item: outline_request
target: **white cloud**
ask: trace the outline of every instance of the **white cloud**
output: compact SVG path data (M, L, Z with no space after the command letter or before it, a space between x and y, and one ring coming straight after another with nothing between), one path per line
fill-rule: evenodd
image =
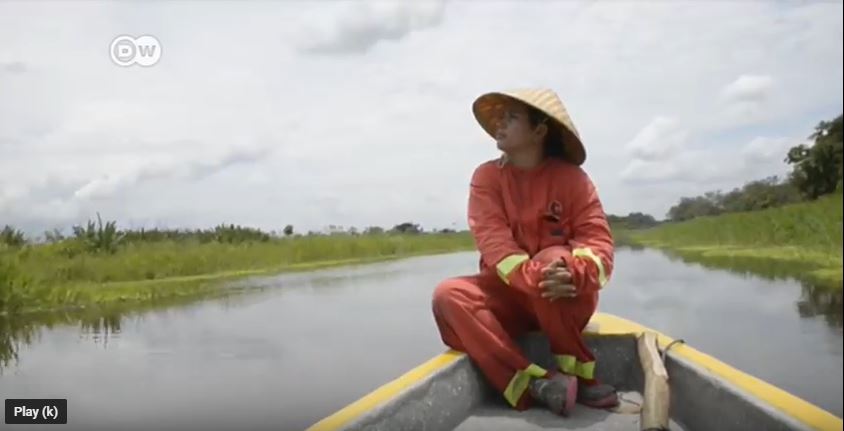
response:
M305 53L324 54L349 53L356 54L364 53L381 41L397 41L409 35L410 33L439 25L444 16L445 1L429 1L407 2L384 1L375 3L369 2L352 2L341 13L326 17L324 13L307 18L300 33L300 50Z
M774 3L572 2L391 2L364 7L356 2L258 2L246 8L224 2L196 3L90 4L0 2L0 189L0 221L38 230L81 222L96 211L125 223L158 223L202 227L225 221L277 229L290 222L301 232L330 224L390 226L408 219L429 227L464 226L468 177L479 162L498 156L493 143L474 122L470 108L473 98L488 90L539 85L556 89L568 107L588 147L586 169L597 184L608 212L644 211L662 215L678 197L765 176L784 169L773 143L749 145L755 137L805 138L818 121L839 115L842 102L842 4L826 3L787 5ZM124 34L155 34L165 50L160 62L152 68L121 68L111 63L106 50L113 36ZM269 150L244 150L244 141ZM301 32L301 22L314 27L314 33Z
M775 81L772 77L764 75L742 75L731 83L726 86L721 92L722 99L728 103L743 102L760 102L765 100L769 97Z
M0 73L17 74L21 74L26 72L26 65L21 62L0 62Z
M679 153L673 157L661 160L650 160L634 159L620 174L621 178L631 185L636 186L668 186L676 184L685 184L693 187L704 184L711 184L719 181L732 182L742 170L741 159L718 160L718 157L699 150L686 150L685 152Z
M635 158L647 161L654 161L663 160L674 155L683 148L688 137L688 132L681 127L676 119L662 116L658 116L647 125L628 143L627 147L630 154Z
M645 187L651 189L673 189L678 184L685 184L695 190L707 191L738 186L746 182L774 175L783 175L788 169L783 160L786 153L796 143L793 139L782 137L775 138L759 136L742 145L737 145L738 150L731 152L715 152L707 150L709 144L704 137L695 145L687 141L688 135L704 136L700 131L691 131L675 120L657 117L642 129L627 147L633 158L620 173L619 178L631 187Z
M10 203L27 195L29 191L28 187L24 185L20 184L12 184L7 186L0 189L0 208Z
M125 188L130 187L142 181L166 179L181 180L198 180L210 175L218 173L231 166L242 163L253 163L267 156L271 150L266 147L254 147L252 148L232 148L220 154L198 154L190 159L178 159L152 160L112 174L108 174L90 181L74 192L74 197L82 199L100 199L109 197Z
M775 81L771 76L763 75L742 75L734 81L723 88L720 95L724 110L721 115L725 122L737 125L749 124L763 120L770 106L773 94Z
M698 148L687 148L672 157L660 160L633 159L620 174L621 179L626 182L628 188L647 202L657 202L656 196L672 195L672 204L681 196L702 194L709 191L728 190L739 187L748 182L774 176L785 177L791 169L783 160L789 148L796 144L792 139L784 138L756 137L744 145L736 145L739 150L727 154L717 153ZM656 217L665 214L662 210L653 210Z
M798 144L794 140L782 137L777 138L763 137L757 137L748 143L742 150L742 154L747 162L761 162L782 161L787 153L788 149Z
M669 161L650 161L639 159L633 159L630 163L620 174L621 178L634 183L661 182L673 179L680 173L677 169L676 165L674 165Z

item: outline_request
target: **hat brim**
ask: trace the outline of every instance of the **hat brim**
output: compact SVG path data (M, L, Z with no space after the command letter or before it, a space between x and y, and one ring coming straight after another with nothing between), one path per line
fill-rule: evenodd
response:
M544 113L555 125L561 136L561 140L567 160L576 165L582 165L586 158L586 151L576 131L572 129L552 113L526 100L507 94L499 92L491 92L479 96L472 105L473 114L479 124L489 136L496 138L495 121L501 108L508 103L515 102L528 105Z

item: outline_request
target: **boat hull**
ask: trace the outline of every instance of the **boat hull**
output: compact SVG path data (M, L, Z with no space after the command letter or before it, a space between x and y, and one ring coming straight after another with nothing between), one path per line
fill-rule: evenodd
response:
M447 351L311 427L311 431L346 430L442 430L497 429L545 429L549 428L550 412L517 412L508 408L500 394L492 392L477 368L462 352ZM665 365L669 375L672 428L687 430L745 430L749 429L782 430L842 429L841 419L777 388L732 368L686 345L676 345L667 352ZM595 354L597 377L624 392L643 392L644 378L638 355L636 336L650 329L611 315L601 314L595 316L586 331L586 339ZM553 427L561 429L638 429L638 413L622 418L606 412L599 416L585 407L579 405L570 418L554 418ZM554 364L547 340L543 335L534 332L518 340L526 355L537 364L552 370ZM658 342L663 350L673 339L659 333ZM548 414L541 419L536 419L536 414ZM577 420L589 416L589 423Z

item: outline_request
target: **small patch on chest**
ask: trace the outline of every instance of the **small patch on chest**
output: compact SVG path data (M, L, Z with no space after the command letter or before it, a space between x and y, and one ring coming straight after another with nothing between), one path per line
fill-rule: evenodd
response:
M554 237L563 237L565 234L565 230L561 224L562 216L562 204L556 200L551 200L547 206L544 216L545 221L549 222L550 226L549 234Z

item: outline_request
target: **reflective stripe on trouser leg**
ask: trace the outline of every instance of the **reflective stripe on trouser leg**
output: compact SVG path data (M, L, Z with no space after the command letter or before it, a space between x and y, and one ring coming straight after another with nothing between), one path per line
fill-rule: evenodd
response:
M555 355L556 361L561 372L571 375L577 376L589 380L594 379L595 361L583 362L577 361L576 357L571 355Z
M559 368L563 373L568 374L574 375L576 372L576 358L571 355L556 355L555 358L557 362Z
M503 395L510 405L515 407L528 387L531 378L537 378L544 377L547 373L547 371L538 365L532 364L523 370L517 370L505 390Z
M576 375L584 379L590 380L594 379L595 361L591 361L589 362L577 362L577 368Z

